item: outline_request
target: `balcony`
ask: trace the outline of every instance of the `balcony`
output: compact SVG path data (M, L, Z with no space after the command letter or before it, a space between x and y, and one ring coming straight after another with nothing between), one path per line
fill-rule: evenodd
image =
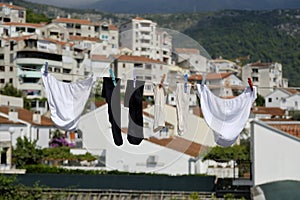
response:
M18 69L18 76L22 77L31 78L41 78L41 73L38 69L38 71L25 71L21 69Z
M151 32L151 27L147 27L143 26L145 27L140 27L139 30L143 32Z

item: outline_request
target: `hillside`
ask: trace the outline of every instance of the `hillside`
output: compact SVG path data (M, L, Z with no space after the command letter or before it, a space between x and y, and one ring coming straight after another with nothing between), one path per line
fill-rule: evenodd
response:
M255 62L259 60L263 62L279 62L283 64L283 71L284 77L289 79L290 86L300 86L300 10L284 10L262 11L249 11L227 10L226 11L170 14L156 14L140 15L141 17L155 21L161 27L179 31L194 39L206 49L210 56L214 58L222 56L223 58L233 60L240 57L247 57L249 54L251 59L246 62ZM103 19L111 19L117 25L129 20L136 15L102 13L89 10L75 10L58 8L51 6L43 6L36 4L28 4L21 0L16 0L15 4L24 2L21 6L31 9L36 12L41 12L51 17L56 16L57 12L63 16L69 14L73 17L88 18L96 20Z

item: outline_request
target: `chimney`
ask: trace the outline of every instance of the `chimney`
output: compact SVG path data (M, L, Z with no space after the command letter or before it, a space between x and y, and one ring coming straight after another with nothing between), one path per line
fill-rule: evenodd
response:
M18 113L16 109L14 108L10 108L8 114L8 118L10 121L17 122L18 120Z
M40 111L35 111L32 116L32 120L34 123L41 124L41 116Z

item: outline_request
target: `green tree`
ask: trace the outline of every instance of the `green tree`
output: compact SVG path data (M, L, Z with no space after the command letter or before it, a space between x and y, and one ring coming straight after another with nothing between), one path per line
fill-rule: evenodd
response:
M255 101L256 102L256 106L265 106L265 100L263 96L259 94L257 94L257 97Z
M51 22L51 19L44 14L41 14L35 13L31 10L33 9L28 9L26 15L26 22L29 23L39 23L44 22L46 23Z
M13 87L13 85L8 83L0 90L0 92L3 96L4 95L16 97L22 97L22 91L17 89L18 88Z
M37 140L33 141L34 142L29 141L27 137L24 137L23 140L20 136L17 140L16 149L13 150L13 161L16 165L17 167L21 167L21 168L26 165L36 164L40 163L42 156L42 150L38 148L36 144Z

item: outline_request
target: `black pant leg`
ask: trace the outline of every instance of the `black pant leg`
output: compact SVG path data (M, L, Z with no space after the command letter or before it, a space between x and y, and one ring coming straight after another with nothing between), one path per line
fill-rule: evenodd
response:
M123 141L121 133L121 114L120 93L120 81L117 77L116 80L117 84L118 85L114 86L112 78L106 77L104 77L103 80L102 97L104 97L105 98L108 105L108 110L109 120L111 124L112 128L112 132L114 143L118 146L122 145Z
M125 95L124 100L124 105L129 107L129 117L128 132L127 139L129 143L135 145L139 145L142 141L144 139L143 130L143 112L142 105L144 86L145 81L136 81L136 86L134 89L133 85L133 81L128 79L127 83Z

